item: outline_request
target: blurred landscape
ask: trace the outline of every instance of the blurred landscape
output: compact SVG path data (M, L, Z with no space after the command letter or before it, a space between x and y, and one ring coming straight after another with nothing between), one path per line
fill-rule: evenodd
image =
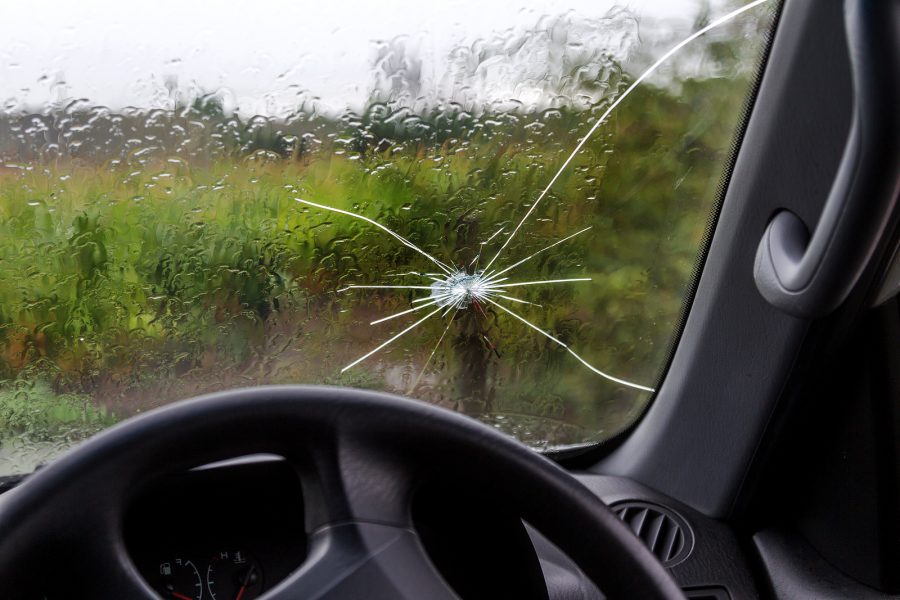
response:
M405 237L437 258L460 269L492 257L579 141L652 56L678 40L660 39L642 46L636 21L621 10L604 23L574 24L564 18L542 20L518 46L506 38L461 48L447 60L457 65L439 93L426 91L415 50L399 38L376 54L368 103L337 112L320 109L312 99L282 116L244 116L229 107L223 92L188 91L169 80L169 108L107 108L79 98L37 109L0 111L0 473L25 470L73 442L135 413L200 393L265 383L316 383L362 387L404 394L473 415L540 449L604 440L638 417L652 394L603 380L546 338L499 310L461 310L455 319L435 317L343 374L342 368L418 320L420 312L372 326L369 322L408 309L423 290L341 290L349 285L419 285L434 268L426 259L369 223L298 203L297 197L364 215ZM697 43L660 76L639 87L592 136L498 260L505 267L590 225L591 229L509 272L518 281L580 277L592 281L518 288L516 312L569 345L599 369L653 388L659 384L677 335L765 40L771 21L763 6ZM538 81L545 91L531 101L479 101L484 68L501 69L501 76ZM586 36L600 36L619 50L585 45Z

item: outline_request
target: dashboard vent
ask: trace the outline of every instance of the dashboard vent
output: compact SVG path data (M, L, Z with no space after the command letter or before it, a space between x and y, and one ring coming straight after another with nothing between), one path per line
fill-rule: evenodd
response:
M627 501L611 505L612 509L645 544L664 566L671 567L683 561L689 554L693 545L693 536L685 521L671 510L652 503L639 501Z

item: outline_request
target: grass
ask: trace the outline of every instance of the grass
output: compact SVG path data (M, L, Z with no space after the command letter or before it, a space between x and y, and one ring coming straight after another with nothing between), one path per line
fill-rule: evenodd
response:
M105 410L94 405L90 396L83 394L57 393L53 391L48 383L40 380L32 381L20 381L0 387L0 439L7 439L15 437L25 437L32 441L49 442L71 441L94 433L114 423L116 418Z
M583 368L562 349L498 311L461 313L432 359L428 359L447 322L434 319L381 354L342 374L339 369L413 321L398 320L372 328L369 321L404 309L420 294L379 290L337 293L345 285L414 281L404 273L430 270L429 262L372 226L297 203L298 197L367 215L447 262L468 265L490 233L516 224L598 113L572 110L472 114L449 111L418 115L415 128L399 130L382 104L336 120L317 115L296 123L243 123L209 102L179 114L105 115L130 141L107 144L92 155L43 156L38 148L0 169L0 439L74 439L134 413L200 392L256 383L324 383L406 392L428 362L414 396L481 417L538 447L608 438L633 420L645 406L650 394L610 384ZM678 92L650 86L639 88L584 148L497 264L508 264L588 225L593 229L514 271L515 278L591 277L590 284L522 288L520 297L541 306L516 306L517 310L607 372L655 386L671 348L750 79L737 77L681 80ZM150 129L190 131L200 122L200 134L160 141ZM69 116L78 124L92 115Z

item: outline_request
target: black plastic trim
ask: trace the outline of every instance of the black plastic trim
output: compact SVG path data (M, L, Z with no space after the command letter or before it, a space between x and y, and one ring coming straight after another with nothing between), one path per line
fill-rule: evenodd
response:
M814 232L810 235L808 227L798 215L787 209L777 212L767 228L758 247L754 270L756 284L761 294L774 306L792 315L809 318L822 316L832 311L845 300L865 269L896 207L900 176L900 87L896 76L900 71L900 3L880 0L847 0L845 14L848 49L853 75L854 101L853 122L839 169Z
M793 600L799 598L815 598L819 600L883 600L900 598L900 596L885 594L856 582L838 571L828 563L800 536L787 532L770 530L757 533L753 539L771 595L775 599Z
M782 11L783 0L776 0L771 8L772 26L766 33L764 43L754 70L755 74L740 112L740 117L717 188L716 197L706 223L692 270L689 284L682 301L681 314L675 326L665 360L656 379L657 388L662 385L671 367L674 357L684 333L688 318L698 290L701 276L708 257L713 238L723 205L756 100L770 54ZM656 394L648 400L641 414L620 431L600 442L544 452L545 456L569 468L582 469L588 467L607 455L622 443L634 430L653 405Z
M668 569L679 585L686 590L717 588L724 589L732 598L751 599L759 597L759 592L752 576L749 559L736 535L728 524L708 517L674 499L627 478L581 473L577 473L576 478L609 505L614 506L626 502L648 502L668 509L681 517L694 534L693 549L686 559Z
M757 291L752 271L758 242L772 215L785 205L808 221L818 215L838 167L849 127L852 104L849 65L844 37L842 4L836 0L786 0L758 95L735 166L707 260L679 347L653 405L628 438L590 469L636 479L713 517L727 517L774 409L793 370L809 328L809 322L786 314L767 303Z

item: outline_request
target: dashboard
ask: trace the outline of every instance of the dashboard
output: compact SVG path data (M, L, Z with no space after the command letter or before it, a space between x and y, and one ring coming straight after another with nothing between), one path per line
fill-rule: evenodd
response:
M252 600L270 589L303 563L307 550L300 480L287 462L279 460L263 460L243 463L239 461L224 467L203 468L165 479L140 495L126 515L125 542L135 565L148 584L163 598L170 600Z
M147 583L165 600L250 600L262 596L303 564L308 552L300 477L288 462L272 457L250 457L196 469L158 482L138 493L125 517L125 543L134 564ZM413 500L412 520L429 557L445 579L463 600L515 597L519 600L599 599L603 597L576 565L537 532L499 505L487 503L475 491L445 488L437 480L424 484ZM729 528L632 481L616 477L580 473L577 477L616 511L640 501L663 508L668 515L678 514L680 524L690 532L690 542L670 570L689 598L721 600L758 597L743 551Z

